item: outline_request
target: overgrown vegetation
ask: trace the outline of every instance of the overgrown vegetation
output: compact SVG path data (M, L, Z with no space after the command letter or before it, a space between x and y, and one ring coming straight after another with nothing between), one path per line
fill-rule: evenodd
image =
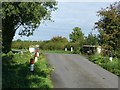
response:
M49 68L45 58L43 54L41 53L39 58L37 62L34 65L34 69L35 69L34 73L31 73L29 69L31 68L29 68L30 66L29 61L31 56L29 52L25 52L24 54L17 54L13 55L10 51L8 54L2 54L2 88L46 88L50 89L48 88L53 88L53 87L52 83L50 79L50 74L53 69L50 66Z
M101 55L96 54L94 55L89 56L89 60L95 63L96 64L100 65L100 66L109 71L113 73L118 76L120 76L120 62L118 58L114 57L112 61L110 61L108 56L104 57Z
M55 38L54 36L51 40L45 41L20 41L22 40L13 41L12 46L12 48L17 49L27 49L32 45L39 45L39 48L42 50L64 50L65 47L68 43L68 41L65 37L57 36Z

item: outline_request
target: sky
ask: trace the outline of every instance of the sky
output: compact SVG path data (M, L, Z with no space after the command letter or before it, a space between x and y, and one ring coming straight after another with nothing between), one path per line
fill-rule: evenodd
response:
M24 36L20 37L18 34L19 30L23 29L21 28L19 28L16 33L13 40L22 39L20 40L25 40L38 41L49 40L54 37L56 36L60 36L65 37L69 40L69 35L73 30L74 27L80 27L85 36L87 36L91 31L93 34L97 34L99 33L95 30L92 31L93 27L94 27L94 23L100 19L101 18L97 16L97 11L101 10L101 8L105 8L111 4L111 2L58 2L58 9L54 12L52 14L52 18L54 21L55 22L46 21L46 22L41 24L34 32L33 36L29 36L29 37Z

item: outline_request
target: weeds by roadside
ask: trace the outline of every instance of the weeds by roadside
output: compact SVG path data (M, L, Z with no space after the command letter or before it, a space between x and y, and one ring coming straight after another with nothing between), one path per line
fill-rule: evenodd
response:
M35 69L34 74L29 71L29 67L30 53L28 52L23 53L25 54L16 54L14 55L10 53L8 54L3 54L2 57L2 88L48 88L48 89L53 87L52 83L50 79L50 74L52 70L51 68L47 66L47 61L46 63L45 56L42 54L41 54L38 60L34 65L36 67L34 67Z
M120 62L118 58L114 57L112 61L110 61L108 56L104 57L102 55L94 54L96 55L91 55L89 56L89 60L95 63L96 64L97 64L107 70L118 76L120 76Z

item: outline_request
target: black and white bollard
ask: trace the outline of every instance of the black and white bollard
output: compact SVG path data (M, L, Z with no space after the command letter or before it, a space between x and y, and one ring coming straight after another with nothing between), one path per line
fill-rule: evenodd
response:
M109 58L112 63L112 52L110 50L110 58Z
M34 59L32 57L30 60L30 72L34 72Z

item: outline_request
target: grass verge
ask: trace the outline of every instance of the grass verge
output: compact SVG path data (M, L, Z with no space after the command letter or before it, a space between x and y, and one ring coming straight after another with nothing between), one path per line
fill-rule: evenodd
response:
M52 82L51 82L50 78L50 74L52 70L49 66L48 68L47 62L44 55L42 53L40 56L38 60L34 65L35 72L33 73L31 73L29 69L30 69L29 66L30 66L29 61L31 56L29 52L25 52L24 54L16 54L14 55L10 53L6 54L2 54L2 88L45 88L50 89L48 88L53 88Z
M105 56L107 57L104 57L101 55L96 54L94 55L89 56L89 60L95 63L96 64L97 64L103 68L118 76L120 77L120 63L119 59L114 57L112 61L109 60L109 57Z
M63 54L61 53L66 54L70 54L74 53L70 51L58 50L42 50L43 53L58 53Z

